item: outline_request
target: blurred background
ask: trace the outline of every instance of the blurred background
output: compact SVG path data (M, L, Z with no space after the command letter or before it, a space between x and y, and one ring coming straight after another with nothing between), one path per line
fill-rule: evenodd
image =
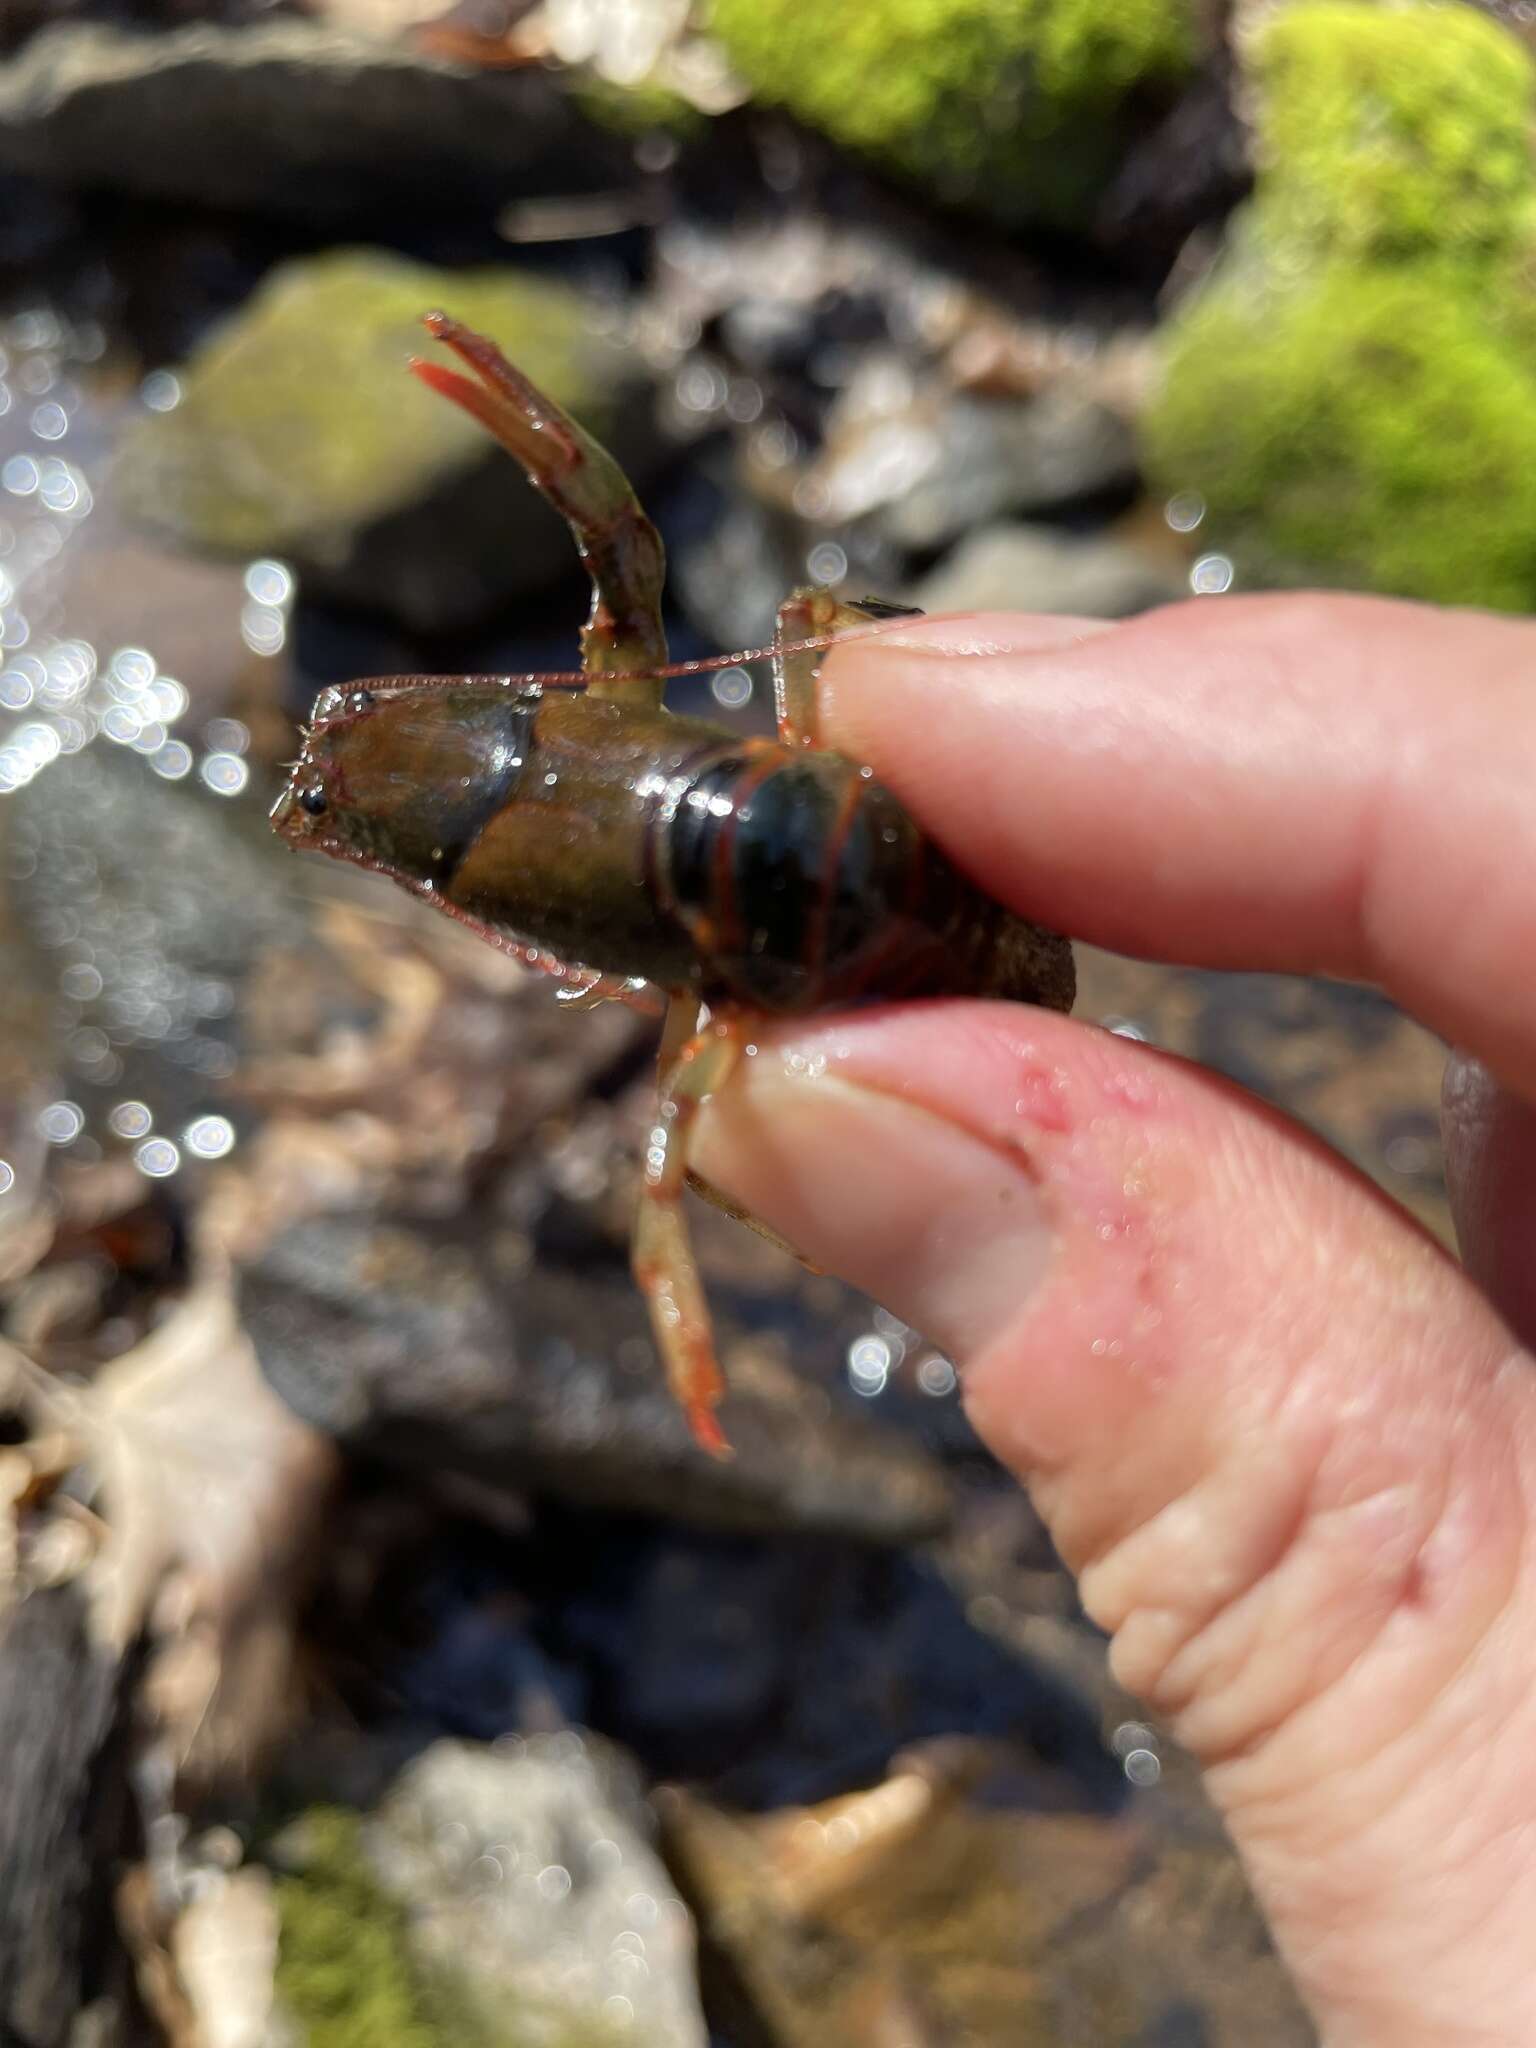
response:
M1119 1694L1033 1514L966 1429L950 1363L912 1330L708 1209L695 1216L730 1379L731 1465L702 1457L664 1394L625 1262L655 1027L615 1005L588 1014L379 880L291 857L264 824L300 719L320 686L370 673L568 667L587 599L566 533L477 429L403 373L421 311L440 304L490 334L621 454L667 539L677 657L761 643L788 588L810 580L939 609L1004 606L1118 616L1180 597L1320 582L1523 611L1536 607L1536 7L1327 0L813 0L425 0L0 0L0 2042L7 2048L975 2048L1032 2043L1285 2048L1311 2038L1189 1768ZM1307 1121L1443 1235L1435 1044L1369 991L1084 957L1082 1014L1210 1062ZM680 686L679 705L762 726L763 682L748 663Z

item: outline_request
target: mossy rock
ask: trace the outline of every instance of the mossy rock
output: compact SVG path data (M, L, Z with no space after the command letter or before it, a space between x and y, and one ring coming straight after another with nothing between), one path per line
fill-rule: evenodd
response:
M281 1933L275 1987L282 2012L303 2048L620 2048L616 2028L580 2025L559 2014L503 2007L492 2020L472 1987L425 1963L413 1947L410 1909L380 1883L367 1853L362 1817L343 1807L318 1807L297 1818L281 1838L281 1860L289 1869L276 1883Z
M173 411L147 415L124 437L114 481L129 516L191 550L239 559L272 554L295 563L311 588L427 628L467 623L575 563L570 538L479 426L407 374L407 358L427 346L420 315L438 305L496 340L507 355L603 440L616 436L629 460L640 455L631 427L649 409L632 404L633 367L621 349L597 334L591 302L567 287L509 269L444 273L377 251L345 250L284 265L179 371L183 395Z
M1279 13L1254 39L1247 60L1256 104L1259 168L1258 228L1271 252L1288 260L1416 261L1437 252L1498 259L1525 244L1536 227L1536 180L1530 143L1536 106L1536 60L1510 31L1465 5L1371 4L1371 0L1303 0Z
M630 140L661 133L680 145L699 142L709 131L709 116L680 92L657 78L622 84L605 78L594 70L575 74L570 90L575 105L593 124Z
M1339 266L1295 287L1253 289L1245 278L1216 284L1186 311L1172 340L1161 391L1144 424L1144 453L1153 481L1169 492L1194 489L1208 502L1207 534L1237 562L1240 581L1285 585L1319 583L1513 611L1536 608L1536 352L1531 345L1535 308L1513 281L1494 294L1458 265L1432 264L1354 270Z
M1123 152L1126 107L1133 94L1168 94L1194 66L1198 43L1191 0L711 0L708 22L759 102L781 104L801 120L935 198L991 215L1008 225L1084 226Z
M466 2014L440 1983L425 1978L408 1951L406 1910L382 1891L361 1850L359 1817L341 1808L311 1810L296 1828L299 1870L278 1879L280 1938L276 1989L283 2008L306 2048L446 2048L490 2048L482 2032L465 2030Z

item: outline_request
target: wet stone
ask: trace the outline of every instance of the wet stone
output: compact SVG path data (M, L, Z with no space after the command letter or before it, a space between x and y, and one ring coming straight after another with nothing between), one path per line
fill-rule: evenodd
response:
M1064 384L1029 401L986 400L955 393L918 390L900 407L861 406L854 390L829 420L825 451L810 473L811 486L824 493L833 517L864 517L879 540L910 555L930 555L1000 518L1038 516L1087 500L1132 491L1136 477L1134 446L1129 424L1108 408Z
M639 1524L581 1524L551 1516L539 1529L541 1544L567 1553L541 1629L546 1639L590 1673L592 1719L637 1754L651 1774L701 1784L734 1808L761 1810L833 1796L873 1782L910 1745L957 1732L1011 1738L1033 1757L1043 1801L1107 1813L1122 1803L1124 1778L1101 1746L1097 1712L1071 1688L978 1628L942 1572L927 1559L810 1537L734 1538Z
M316 1218L280 1234L240 1277L241 1308L269 1380L297 1412L354 1451L418 1470L446 1471L589 1504L647 1510L709 1527L835 1531L882 1544L922 1540L946 1526L948 1487L936 1464L916 1445L861 1415L834 1413L826 1395L758 1347L734 1347L728 1323L720 1331L730 1390L720 1414L736 1456L719 1462L698 1449L655 1364L643 1309L624 1264L589 1241L572 1243L568 1260L529 1259L525 1237L491 1223L342 1214Z
M970 535L911 591L911 601L930 613L1003 610L1037 611L1107 618L1128 616L1187 595L1187 587L1166 565L1113 537L1072 538L1048 527L1020 524L989 527Z
M133 754L101 744L50 763L31 784L6 798L11 846L27 854L26 871L10 884L10 915L46 986L59 1076L88 1112L86 1136L105 1138L105 1104L142 1098L150 1110L142 1128L112 1129L118 1139L143 1139L152 1123L175 1126L220 1106L240 1059L247 1020L239 1000L242 985L269 951L318 946L308 914L289 892L281 848L274 848L258 806L217 798L199 783L171 785Z
M438 207L495 207L512 191L523 197L600 191L623 179L625 158L619 145L580 117L551 75L539 68L489 73L433 58L406 43L370 38L307 19L273 19L242 28L199 22L157 32L84 22L47 27L0 67L0 165L56 185L123 192L339 223L377 219L393 205L418 211L426 191Z

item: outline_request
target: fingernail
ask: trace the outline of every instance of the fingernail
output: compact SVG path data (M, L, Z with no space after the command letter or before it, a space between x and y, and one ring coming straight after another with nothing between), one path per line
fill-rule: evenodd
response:
M1002 1329L1041 1280L1051 1256L1051 1235L1026 1158L992 1145L919 1105L838 1078L823 1053L767 1048L744 1066L700 1122L692 1163L700 1174L824 1267L869 1294L962 1362Z

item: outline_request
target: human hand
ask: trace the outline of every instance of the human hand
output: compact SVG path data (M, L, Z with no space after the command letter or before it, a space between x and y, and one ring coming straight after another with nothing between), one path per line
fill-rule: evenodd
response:
M939 842L991 892L1025 915L1113 949L1209 966L1325 973L1376 983L1457 1046L1445 1090L1448 1161L1465 1271L1376 1189L1295 1125L1206 1071L1084 1024L1005 1003L916 1003L775 1028L699 1125L694 1167L806 1253L882 1301L955 1357L974 1426L1031 1491L1111 1648L1114 1669L1198 1758L1329 2048L1536 2041L1536 1378L1527 1345L1536 1339L1536 625L1351 597L1198 600L1121 625L1021 616L916 621L837 650L826 666L823 729L829 744L873 766Z

